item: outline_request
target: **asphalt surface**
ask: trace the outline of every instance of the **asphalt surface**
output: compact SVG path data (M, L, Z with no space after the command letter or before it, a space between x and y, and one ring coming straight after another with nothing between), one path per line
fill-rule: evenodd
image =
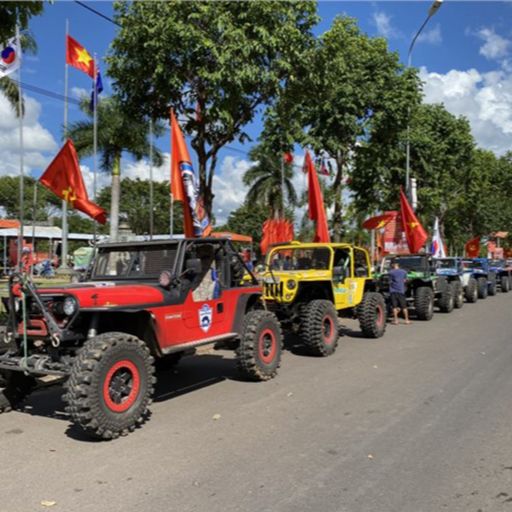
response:
M278 378L264 384L239 381L231 353L223 351L184 359L175 373L161 374L150 420L133 434L112 442L91 442L72 426L63 410L58 387L40 390L28 400L24 411L0 415L0 512L18 512L47 510L77 512L157 511L332 512L512 511L512 293L469 304L449 315L437 313L431 322L415 322L411 325L389 326L384 338L370 341L357 337L355 322L344 322L349 329L341 339L336 353L330 358L312 358L286 351Z

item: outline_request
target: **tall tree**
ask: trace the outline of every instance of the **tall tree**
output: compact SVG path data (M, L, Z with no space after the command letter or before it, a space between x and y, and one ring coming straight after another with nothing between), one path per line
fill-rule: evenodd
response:
M123 201L120 207L120 217L126 220L132 232L138 235L148 234L150 230L150 208L148 190L150 181L137 178L134 180L126 178L121 181L121 193ZM153 186L154 192L154 234L165 234L170 232L170 205L169 182L166 182L154 182ZM183 233L183 225L181 203L174 202L174 233ZM108 210L111 202L111 187L106 187L98 194L98 203Z
M259 108L273 99L280 85L288 80L306 48L312 44L313 36L311 30L317 21L315 2L285 0L278 2L263 0L255 2L215 1L193 2L177 0L168 3L139 2L117 2L115 6L117 13L116 20L122 27L112 45L112 50L108 59L110 76L114 79L114 86L127 108L135 112L167 119L170 104L184 121L184 131L192 135L192 146L197 155L200 187L207 211L211 215L213 197L212 186L219 150L234 140L243 141L249 139L243 128L253 120Z
M126 112L116 97L110 97L99 102L97 112L98 124L97 128L98 138L98 150L101 154L101 167L103 171L110 172L112 176L111 191L112 197L110 211L110 236L112 240L117 240L119 221L119 214L121 187L121 160L123 152L130 153L137 161L150 155L150 146L148 138L149 128L149 123L139 118L135 119ZM80 157L92 156L93 152L93 115L89 108L89 101L85 98L81 104L81 108L89 120L75 122L68 128L68 135L73 141ZM157 166L162 165L163 159L160 151L154 147L153 154L153 164ZM159 124L155 124L154 129L155 136L162 133L163 127Z
M247 202L257 204L267 207L270 218L285 217L287 207L294 207L297 203L297 194L292 180L294 171L293 166L289 163L284 163L282 154L272 154L268 152L265 146L257 146L250 152L250 159L257 162L245 172L243 179L244 184L250 187L247 193Z

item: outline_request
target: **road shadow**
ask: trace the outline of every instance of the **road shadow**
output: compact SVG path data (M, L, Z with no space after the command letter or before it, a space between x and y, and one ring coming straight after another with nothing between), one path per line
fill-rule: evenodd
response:
M184 357L177 366L168 370L161 370L156 373L157 379L153 401L157 403L166 401L219 383L226 380L231 380L249 383L239 374L233 352L228 351L217 352ZM45 385L37 388L16 410L21 413L70 422L70 416L65 410L65 404L62 397L64 392L62 383L49 386ZM75 440L87 442L97 442L82 431L78 426L71 424L66 431L66 435Z

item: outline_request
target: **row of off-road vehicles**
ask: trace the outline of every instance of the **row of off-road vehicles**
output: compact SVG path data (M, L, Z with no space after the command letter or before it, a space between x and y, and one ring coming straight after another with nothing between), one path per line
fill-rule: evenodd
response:
M273 247L267 257L264 272L258 277L250 271L229 239L207 238L99 244L86 282L38 289L26 274L16 272L9 279L9 296L3 300L7 315L7 324L0 340L0 413L14 408L38 385L38 381L49 376L64 384L66 408L72 421L93 437L111 439L132 431L146 419L153 394L156 368L165 368L176 364L183 354L209 344L235 351L238 369L249 380L263 381L274 378L280 365L284 334L295 335L312 355L327 356L336 351L339 335L338 316L357 318L364 337L379 338L385 333L388 311L389 281L386 274L390 259L385 260L380 272L374 277L367 250L349 244L291 243ZM398 256L399 264L408 271L407 296L419 319L427 320L432 317L434 305L447 312L462 305L459 282L446 275L438 275L433 260L427 255ZM500 282L503 291L508 291L509 287Z

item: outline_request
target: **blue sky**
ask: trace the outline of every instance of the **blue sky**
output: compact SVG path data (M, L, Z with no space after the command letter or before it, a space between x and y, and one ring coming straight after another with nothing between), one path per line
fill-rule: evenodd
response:
M443 102L451 112L469 117L477 143L500 154L509 149L512 132L512 30L510 23L512 15L512 2L463 2L445 0L439 11L430 21L414 48L413 65L421 68L421 75L425 82L425 102ZM44 15L32 19L31 29L38 45L37 55L25 57L22 73L23 82L64 94L64 46L65 20L69 19L71 35L92 52L103 58L118 28L73 2L57 2L45 7ZM336 15L344 14L354 17L363 31L372 36L380 35L387 38L391 49L398 52L402 61L406 61L408 47L413 36L426 17L430 2L339 2L319 2L318 11L322 19L315 31L318 35L327 30ZM26 122L27 170L35 176L40 175L60 144L63 115L63 102L26 90L28 110ZM243 152L227 149L222 152L214 186L216 215L221 220L240 203L245 193L240 177L250 164L245 153L251 144L243 146L234 143L229 145ZM15 120L3 101L0 105L0 157L5 164L0 174L16 174L17 161L13 157ZM69 74L70 94L90 91L90 79L84 74L70 67ZM146 163L134 163L127 160L123 172L125 176L146 178L148 173ZM109 16L113 15L111 2L90 2L91 6ZM247 130L255 140L261 129L261 120L257 119ZM83 116L73 103L69 110L70 122ZM169 152L168 134L157 142L162 151ZM85 160L83 167L86 182L90 184L90 160ZM168 166L155 171L158 178L165 179L168 174ZM107 94L110 90L108 79L103 72ZM297 177L297 187L302 188L302 177ZM105 184L109 181L105 175L100 182Z

